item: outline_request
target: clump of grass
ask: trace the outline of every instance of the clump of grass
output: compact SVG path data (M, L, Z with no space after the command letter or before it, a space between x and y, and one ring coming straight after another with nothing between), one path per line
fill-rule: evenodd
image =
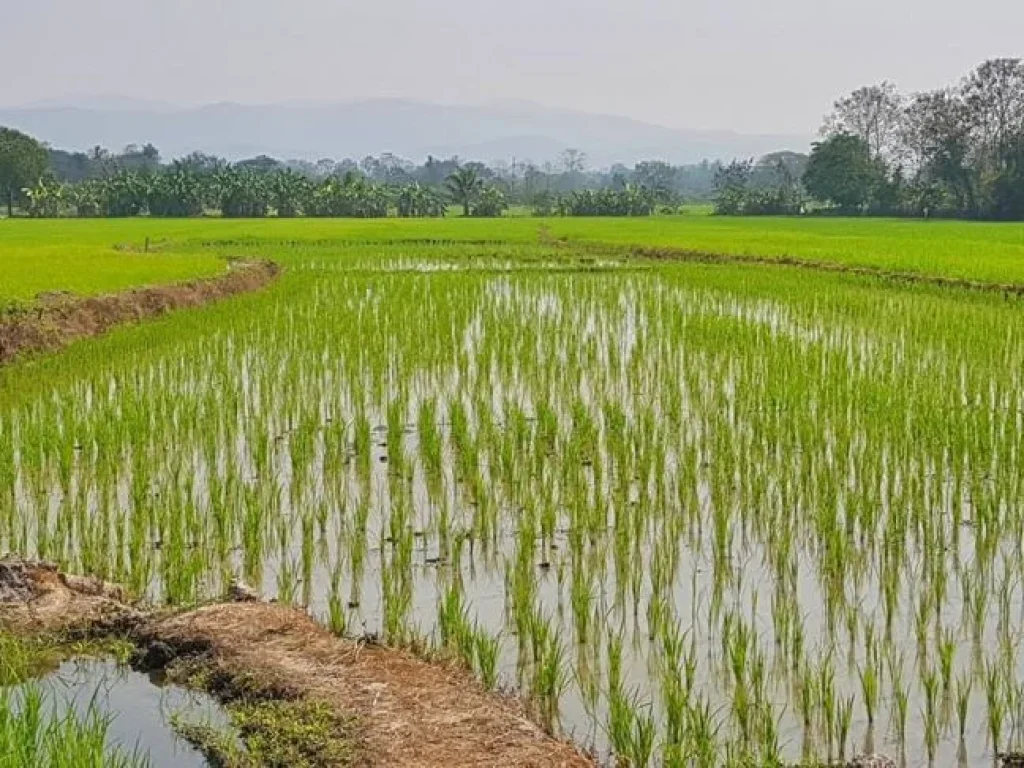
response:
M292 700L239 701L228 704L226 708L231 721L231 729L218 728L205 723L190 722L178 717L172 717L172 725L177 733L201 751L213 765L228 768L253 768L270 765L310 768L326 765L351 765L356 763L358 752L355 746L355 721L341 717L327 704L307 699Z
M36 765L42 768L56 768L84 766L103 766L107 768L141 768L148 765L148 759L138 751L128 752L110 744L109 732L112 719L100 712L93 701L84 715L79 715L72 709L60 717L53 714L56 704L48 700L50 695L37 686L30 684L15 690L0 688L0 768L23 768Z
M123 663L127 662L134 651L134 646L128 641L117 637L80 640L71 640L57 636L23 636L0 632L0 687L16 685L54 670L65 659L86 657L93 658L112 658Z

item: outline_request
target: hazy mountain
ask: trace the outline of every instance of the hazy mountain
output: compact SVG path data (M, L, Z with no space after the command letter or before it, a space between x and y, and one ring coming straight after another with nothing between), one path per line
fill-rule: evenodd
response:
M111 97L77 97L65 103L41 103L15 108L0 108L0 124L21 129L58 148L85 149L98 145L120 151L126 144L153 142L167 159L197 150L236 159L263 153L282 158L358 158L387 151L419 162L429 154L484 160L528 160L538 163L556 160L561 151L571 147L585 151L592 166L606 166L616 162L631 164L640 159L662 159L677 163L755 156L779 149L806 151L811 137L775 135L743 135L725 131L681 131L617 116L591 114L510 100L477 106L451 106L392 99L382 99L333 104L303 103L268 105L213 104L192 109Z

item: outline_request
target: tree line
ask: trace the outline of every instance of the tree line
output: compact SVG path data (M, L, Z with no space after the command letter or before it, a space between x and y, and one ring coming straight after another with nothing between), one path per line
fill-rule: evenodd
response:
M97 146L88 152L71 152L50 148L17 131L0 128L0 186L10 215L16 209L32 217L196 216L214 212L227 217L300 216L349 217L443 217L453 204L464 216L499 217L512 205L523 206L536 215L589 216L640 216L673 211L686 202L710 200L719 163L678 166L658 161L639 162L632 169L618 164L607 170L588 169L585 153L568 149L559 163L540 166L525 163L493 164L430 157L419 165L390 154L355 160L281 161L264 155L236 162L199 152L165 163L154 145L132 145L115 154ZM5 167L4 158L15 158Z
M780 170L779 182L767 186L757 183L752 161L736 161L718 170L715 182L715 208L726 215L793 214L815 211L852 215L869 215L1024 220L1024 62L1016 58L1000 58L984 62L955 85L934 91L904 95L890 82L864 87L835 102L820 131L822 139L814 144L805 164Z

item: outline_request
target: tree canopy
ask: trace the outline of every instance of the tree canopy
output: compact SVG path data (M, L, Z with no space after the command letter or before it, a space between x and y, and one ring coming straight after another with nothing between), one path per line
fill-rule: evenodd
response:
M9 128L0 127L0 192L6 202L8 215L12 215L14 203L24 197L24 189L39 182L47 172L48 164L48 153L40 142L25 134Z

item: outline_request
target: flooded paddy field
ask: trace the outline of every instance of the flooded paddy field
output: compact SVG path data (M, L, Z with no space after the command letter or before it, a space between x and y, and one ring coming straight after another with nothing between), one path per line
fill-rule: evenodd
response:
M52 559L67 569L119 582L156 603L183 607L223 594L235 578L276 599L305 607L336 633L455 653L490 687L521 691L544 726L625 765L703 766L829 762L874 750L916 766L983 766L1024 743L1024 671L1020 659L1024 533L1024 316L1016 299L775 266L679 264L589 258L564 247L478 243L254 242L187 246L271 258L285 268L281 281L269 290L76 345L60 356L10 367L0 378L0 549Z

